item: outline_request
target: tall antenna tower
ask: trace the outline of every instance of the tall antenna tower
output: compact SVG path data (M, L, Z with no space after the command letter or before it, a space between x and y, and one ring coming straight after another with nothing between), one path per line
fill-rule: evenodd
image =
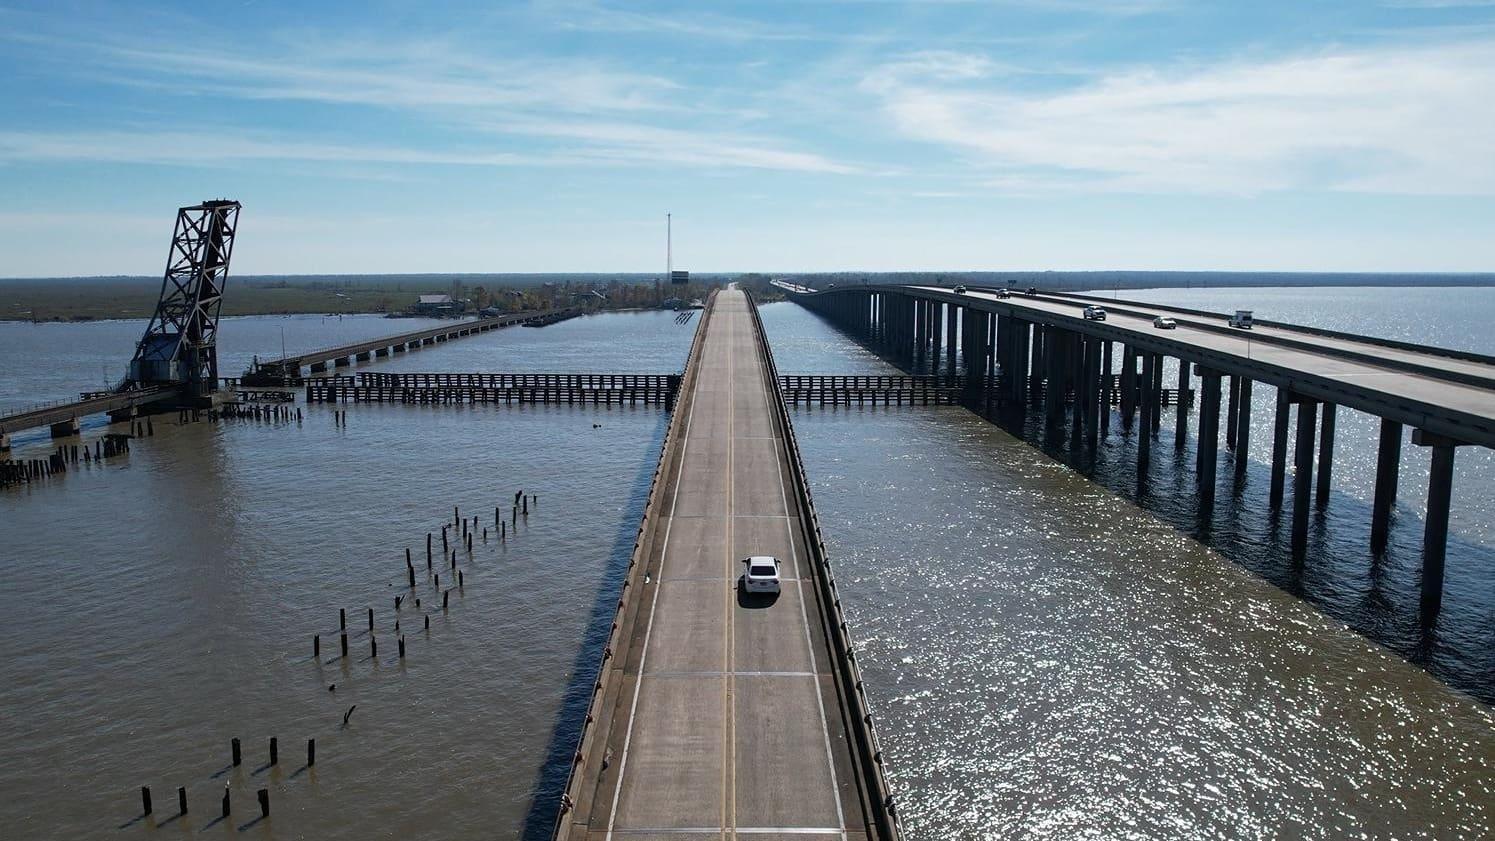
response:
M667 212L667 263L666 280L672 279L672 214Z

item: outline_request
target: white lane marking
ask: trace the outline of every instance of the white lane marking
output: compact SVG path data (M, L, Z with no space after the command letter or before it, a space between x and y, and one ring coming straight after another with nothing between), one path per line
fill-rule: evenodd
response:
M825 750L832 786L832 796L836 810L840 841L846 841L845 819L838 782L820 682L818 676L813 682L822 729ZM781 492L781 503L785 512L785 521L796 578L800 578L795 538L788 514L787 490L780 461L780 452L776 452L774 461ZM818 671L811 632L808 620L804 587L800 586L800 600L802 620L812 672ZM771 418L778 418L773 409L767 384L766 369L761 379L765 402ZM781 442L779 449L787 458L787 443ZM781 428L779 432L783 437L787 437L789 430ZM801 511L800 518L805 517L805 512Z
M606 838L611 839L614 833L618 803L625 774L640 692L644 677L644 670L660 588L656 585L651 598L649 619L647 623L636 683L630 706L629 719L610 811ZM692 423L698 395L700 379L699 374L693 384L690 408L687 415L682 437L680 458L675 481L675 492L671 502L670 517L662 543L659 570L661 577L667 560L669 543L676 509L681 491L680 483L687 454ZM704 335L701 350L704 357L706 346L706 338Z
M736 808L735 745L735 683L731 672L734 667L734 629L732 609L733 587L726 587L724 595L724 663L727 673L724 680L725 697L724 702L724 760L722 770L722 788L723 792L721 832L725 838L730 826L735 836ZM733 555L735 488L735 332L735 318L727 321L727 425L728 429L727 444L728 465L727 470L726 540L725 555L726 570L729 575L735 569ZM730 825L727 817L728 799L727 782L730 770L732 780L730 793L731 813Z
M701 677L733 675L740 676L802 677L814 677L817 673L804 671L735 670L731 671L705 670L696 671L680 670L673 670L669 671L658 671L650 673L650 677Z

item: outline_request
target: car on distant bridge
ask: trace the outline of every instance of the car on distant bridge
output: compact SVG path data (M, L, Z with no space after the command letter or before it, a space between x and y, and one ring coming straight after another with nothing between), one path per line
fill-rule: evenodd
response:
M780 573L781 563L777 558L770 556L751 556L742 560L747 568L739 580L739 588L746 593L780 593Z
M1010 293L1008 289L1004 288L998 288L995 293L996 298L1001 299L1005 299L1010 298Z
M1084 308L1083 313L1083 317L1087 320L1097 320L1102 321L1106 320L1106 310L1098 305L1091 305Z
M1153 326L1157 329L1162 329L1169 330L1178 328L1176 320L1170 317L1162 316L1156 316L1153 320Z
M954 295L955 294L963 295L967 293L967 287L964 285L958 285L953 288Z

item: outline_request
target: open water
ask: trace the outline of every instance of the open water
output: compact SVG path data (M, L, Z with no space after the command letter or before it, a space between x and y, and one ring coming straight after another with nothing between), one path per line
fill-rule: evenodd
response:
M667 422L659 408L356 406L338 428L327 406L304 407L304 423L177 423L168 415L127 456L0 496L0 553L6 562L0 628L0 838L105 838L210 832L257 838L543 838ZM1367 505L1343 411L1335 498L1314 531L1315 557L1300 571L1279 563L1282 536L1261 515L1253 475L1235 505L1223 491L1210 547L1197 540L1186 502L1191 477L1158 446L1151 481L1142 492L1127 469L1130 441L1117 437L1093 483L1048 454L961 409L796 410L795 422L870 687L909 838L1487 838L1495 816L1495 721L1487 705L1495 612L1490 563L1489 467L1461 451L1445 614L1430 641L1413 630L1419 477L1408 456L1394 547L1379 572L1368 563L1355 505ZM619 313L473 336L362 368L434 371L675 371L696 325L675 326L673 313ZM0 406L64 396L117 376L143 321L77 325L0 324ZM237 373L251 358L289 352L420 327L420 321L314 317L226 319L221 329L225 375ZM815 316L791 304L770 304L763 314L783 372L877 372L889 368ZM490 529L521 487L540 501L509 537L457 553L466 582L444 611L424 567L424 535L434 531L443 590L440 529L455 505ZM415 555L422 606L394 608L408 546ZM1310 321L1336 298L1288 301L1294 320ZM337 658L337 608L347 608L351 657ZM139 785L153 786L157 821L139 820ZM18 438L18 458L47 450L46 432ZM270 789L273 819L255 822L254 791ZM190 816L174 819L176 786L189 788ZM371 657L365 609L374 607L378 657ZM244 766L227 767L232 737L244 742ZM280 766L264 768L269 737L279 737ZM1232 309L1243 290L1227 290L1230 301L1178 301ZM317 738L317 766L305 770L305 739ZM1250 291L1259 315L1271 317L1266 290ZM226 784L235 814L215 823ZM1477 327L1446 342L1477 348ZM407 639L407 658L397 658L395 620Z

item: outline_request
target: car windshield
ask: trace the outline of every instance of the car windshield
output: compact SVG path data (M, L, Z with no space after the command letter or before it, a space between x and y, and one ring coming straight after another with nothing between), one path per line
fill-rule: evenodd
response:
M773 566L753 564L750 568L750 574L756 577L772 577L777 572Z

